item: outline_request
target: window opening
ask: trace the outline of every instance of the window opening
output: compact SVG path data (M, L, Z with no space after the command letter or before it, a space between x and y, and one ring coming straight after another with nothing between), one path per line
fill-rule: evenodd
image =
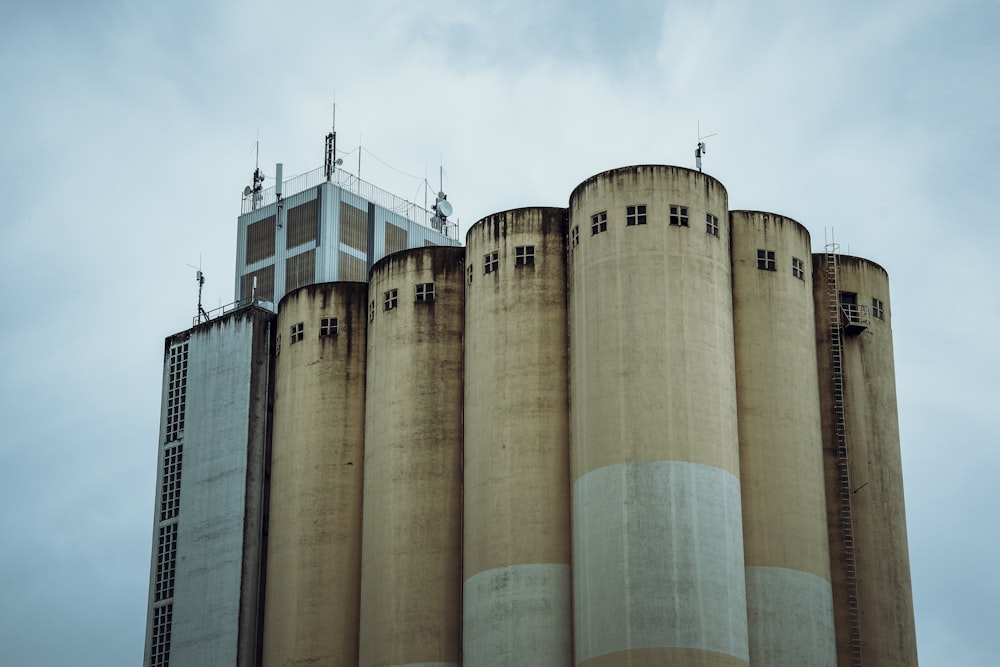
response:
M882 300L876 298L872 298L872 313L875 317L879 319L884 320L884 304Z
M757 249L757 267L761 270L776 271L776 266L775 251L761 249Z
M607 212L605 211L592 216L592 223L591 225L592 235L607 231Z
M384 295L383 310L388 311L396 308L398 304L398 289L391 289L383 293Z
M719 235L719 229L718 218L711 214L706 214L706 233L718 237Z
M499 267L498 251L494 251L485 255L484 256L484 274L487 274L497 272Z
M435 301L435 286L433 282L431 283L427 283L417 284L415 287L415 303L427 303Z
M646 205L633 205L626 207L626 225L629 226L643 225L647 224L646 213Z
M574 226L571 230L571 247L577 247L579 243L579 226Z
M670 207L670 225L687 227L689 226L688 209L686 206L672 205Z
M519 246L515 248L515 265L518 266L533 265L535 262L534 246Z
M304 332L304 322L300 322L295 324L291 325L290 330L290 340L289 344L292 345L303 340Z
M338 318L332 317L326 317L320 319L320 337L330 337L338 335Z
M804 264L802 260L798 258L792 257L792 275L800 280L804 280Z

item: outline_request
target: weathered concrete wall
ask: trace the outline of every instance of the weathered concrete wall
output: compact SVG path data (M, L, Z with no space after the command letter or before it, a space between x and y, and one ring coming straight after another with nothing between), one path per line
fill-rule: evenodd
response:
M211 664L254 665L257 659L259 558L262 527L263 479L267 440L268 416L269 353L273 315L258 308L246 308L190 330L180 509L178 517L176 574L170 664Z
M851 500L861 626L862 657L865 664L893 667L917 665L917 655L909 564L895 386L888 276L883 268L868 260L844 255L838 256L838 290L856 294L858 305L869 309L870 325L859 334L842 336L847 443L851 484ZM839 665L850 666L846 573L843 560L844 540L839 509L829 323L825 254L813 256L820 391L823 426L829 534ZM882 319L871 313L873 299L881 300L884 310Z
M823 457L816 359L810 235L797 221L771 213L752 211L730 212L733 255L733 296L742 499L751 664L773 667L831 667L836 664L825 494L823 488ZM773 271L765 253L763 270L757 260L760 251L774 253Z
M570 332L575 661L585 665L625 664L652 665L682 658L687 665L748 664L748 648L739 473L731 278L726 191L718 181L698 172L665 165L621 168L594 176L577 187L570 198L569 304ZM629 206L645 206L645 224L627 225ZM687 225L670 225L671 206L684 209ZM715 215L723 228L718 236L706 232L706 215ZM593 216L606 213L606 229L592 233Z
M364 667L424 664L458 664L461 650L461 518L462 407L463 403L464 248L427 247L395 253L377 262L370 273L369 302L373 314L369 323L364 496L361 624L359 664ZM416 286L434 283L434 301L416 302ZM387 311L385 298L396 289L396 302Z
M476 223L467 234L465 375L463 664L467 667L567 666L572 663L572 612L571 608L567 319L566 315L565 208L528 208L498 213ZM485 273L486 259L497 252L497 270Z
M276 374L263 661L264 667L317 664L347 667L357 665L358 650L366 355L367 285L363 283L321 283L288 293L279 305L278 328L280 343L276 364ZM323 318L337 318L337 334L322 335ZM301 324L301 341L296 333Z

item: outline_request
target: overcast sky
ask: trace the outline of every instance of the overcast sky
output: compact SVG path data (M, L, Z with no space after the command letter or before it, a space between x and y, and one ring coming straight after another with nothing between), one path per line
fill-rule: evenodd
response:
M995 200L1000 188L1000 14L999 0L679 1L508 0L502 3L449 0L170 2L7 0L0 4L0 181L7 189L0 230L0 667L139 665L143 650L164 336L190 327L197 299L193 265L203 265L207 308L233 301L236 223L242 188L251 182L258 136L261 166L269 176L282 161L286 177L320 167L335 100L338 141L348 168L372 183L422 203L424 174L437 190L439 165L463 232L487 213L528 205L566 205L572 187L596 172L633 163L693 165L698 130L710 135L704 169L727 185L731 209L762 209L793 217L809 228L817 252L832 229L843 250L875 260L889 271L910 551L919 651L924 666L979 667L997 663L1000 429L1000 289L996 284L1000 229Z

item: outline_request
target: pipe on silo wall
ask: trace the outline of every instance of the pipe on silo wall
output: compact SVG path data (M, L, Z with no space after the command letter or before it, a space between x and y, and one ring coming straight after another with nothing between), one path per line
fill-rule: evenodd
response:
M359 665L365 667L407 665L459 666L461 646L462 452L464 285L464 247L425 247L398 252L380 259L370 271L364 503L361 585L361 623Z
M756 211L732 211L733 297L737 394L747 602L751 664L773 667L834 667L836 655L823 470L823 456L817 371L810 235L797 221L776 214Z
M571 601L567 318L566 311L566 208L523 208L495 214L478 221L467 233L465 361L463 664L467 667L564 667L572 663L572 605Z
M854 333L842 331L843 409L847 435L846 448L850 474L850 497L860 625L861 656L864 663L888 667L917 665L917 654L908 551L896 396L888 277L886 271L876 263L855 256L837 255L837 292L856 303L861 317L867 318L867 326ZM813 259L820 391L823 428L830 551L839 665L851 665L848 575L844 557L845 539L839 505L837 437L826 254L814 254Z
M266 587L262 663L265 667L308 664L355 666L358 654L365 401L367 291L366 283L322 283L304 287L286 295L279 304Z
M727 195L721 183L703 173L671 166L633 166L601 173L580 184L571 195L569 227L569 294L571 405L571 457L575 658L577 665L747 665L749 658L740 489L732 301ZM708 232L713 216L719 226L719 236Z

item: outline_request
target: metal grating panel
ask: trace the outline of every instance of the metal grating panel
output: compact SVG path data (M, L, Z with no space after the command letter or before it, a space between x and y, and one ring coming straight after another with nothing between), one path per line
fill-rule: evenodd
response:
M275 215L248 225L246 237L246 264L249 265L267 258L272 257L275 253Z
M286 248L290 249L317 240L318 200L314 200L289 209L287 216Z
M306 252L290 257L286 260L285 279L285 293L288 293L300 287L311 284L315 282L315 250L313 249Z
M368 248L367 229L367 212L361 209L342 201L340 205L340 231L339 238L340 242L350 247L366 253Z

